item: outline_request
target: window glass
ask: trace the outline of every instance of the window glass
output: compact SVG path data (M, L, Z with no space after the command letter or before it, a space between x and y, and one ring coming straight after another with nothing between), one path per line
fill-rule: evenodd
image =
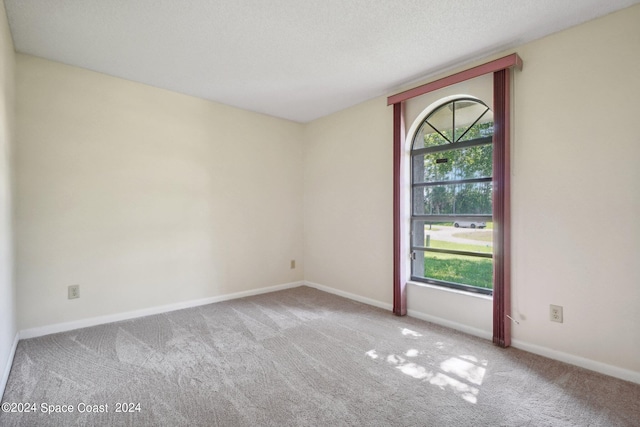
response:
M414 215L486 215L490 216L492 213L492 182L484 182L482 183L452 184L443 184L420 187L413 188L414 209Z
M414 183L424 183L426 182L456 180L474 178L490 178L492 173L492 164L493 146L490 144L417 155L413 156Z
M488 291L492 289L493 275L493 260L489 258L484 258L452 254L426 252L418 250L414 252L416 259L414 263L422 262L422 277L429 278L444 282L449 285L458 285L475 287ZM414 275L416 270L414 267Z
M443 286L491 294L493 279L493 226L492 222L493 172L493 114L485 104L477 100L461 98L441 105L425 118L413 138L411 159L412 197L411 247L412 253L412 279Z

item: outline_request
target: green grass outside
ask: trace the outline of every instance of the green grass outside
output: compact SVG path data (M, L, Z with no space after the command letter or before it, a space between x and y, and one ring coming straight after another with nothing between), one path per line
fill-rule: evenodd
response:
M440 249L444 249L465 251L469 251L487 253L492 253L492 247L487 245L481 245L463 244L444 241L436 240L430 240L430 247Z
M464 284L483 288L492 289L493 279L493 260L489 258L479 258L450 254L433 253L425 252L425 277L451 282ZM492 253L492 247L487 245L480 245L464 244L435 240L431 240L430 247L441 249L446 249L487 253Z
M447 254L425 253L425 277L451 282L464 284L483 288L492 289L493 277L493 264L492 259L484 258L473 258Z
M450 282L474 286L482 288L492 289L493 281L493 260L489 258L478 258L466 256L425 252L425 258L424 263L425 273L424 277ZM492 253L492 247L481 242L492 242L493 222L487 222L484 231L466 231L462 227L459 232L452 235L456 237L477 240L480 244L463 244L437 240L430 240L430 247L440 249L446 249L487 253ZM438 226L453 226L453 222L433 224L433 231ZM425 226L425 232L428 233L429 229Z
M484 242L493 242L493 230L483 230L481 231L465 232L455 233L451 235L454 237L481 241Z

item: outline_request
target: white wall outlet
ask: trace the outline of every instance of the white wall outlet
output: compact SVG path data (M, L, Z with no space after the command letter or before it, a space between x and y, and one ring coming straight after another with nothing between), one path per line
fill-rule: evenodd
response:
M291 260L290 263L290 269L295 269L296 267L296 262L295 260Z
M554 305L550 305L550 320L554 322L563 323L563 308L562 306Z
M68 287L68 299L75 299L80 297L79 290L79 285L71 285L69 286Z

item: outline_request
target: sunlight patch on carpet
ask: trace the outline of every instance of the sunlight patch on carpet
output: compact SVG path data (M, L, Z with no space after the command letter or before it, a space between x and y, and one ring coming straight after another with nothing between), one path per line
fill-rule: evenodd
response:
M435 372L417 363L407 361L404 357L394 354L389 354L384 358L373 348L364 354L373 360L383 360L404 374L413 378L424 381L443 390L449 390L469 403L476 404L480 390L473 385L481 386L486 372L487 360L479 361L476 357L469 355L462 355L458 357L451 357L440 363L439 368L441 372ZM409 349L403 354L408 357L418 357L421 351L415 349Z
M405 328L401 328L402 334L406 336L419 337L423 336L419 333L415 331Z
M479 366L466 360L461 359L465 356L461 356L461 358L457 358L453 357L441 363L440 367L444 372L455 375L467 381L477 385L481 385L485 374L486 370L483 366ZM483 365L486 366L486 360Z

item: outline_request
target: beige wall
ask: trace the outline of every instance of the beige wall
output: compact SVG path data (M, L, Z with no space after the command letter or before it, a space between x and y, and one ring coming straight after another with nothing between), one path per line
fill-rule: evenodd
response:
M4 388L4 382L8 375L8 364L17 330L16 321L14 280L13 279L13 260L12 193L12 156L13 134L14 100L14 50L4 7L4 1L0 0L0 394Z
M17 266L19 327L24 329L245 291L303 280L302 207L302 125L241 110L21 54L17 58ZM80 284L80 300L67 300L67 285ZM297 259L297 269L290 269L290 259Z
M638 119L638 101L640 97L640 24L640 5L608 16L517 49L525 62L525 71L516 75L513 198L513 279L514 285L513 312L522 322L513 332L516 339L640 372L640 270L637 265L640 255L640 167L640 137L634 126ZM549 323L549 304L564 305L564 324Z
M513 312L520 325L514 327L513 336L518 346L573 361L585 360L588 366L602 365L640 375L640 270L636 267L640 256L640 167L640 140L635 129L640 95L640 57L636 53L640 44L640 6L636 6L517 48L526 66L515 77L514 98L513 175ZM305 252L307 280L389 304L392 300L392 211L392 112L382 97L310 123L305 132ZM491 309L486 300L410 285L408 309L484 335L491 335ZM549 322L549 303L564 306L564 324Z
M390 143L392 136L392 124L388 111L379 98L308 124L305 130L305 168L304 172L305 194L305 280L383 302L391 302L392 252L391 240L393 223L392 194L392 148Z

